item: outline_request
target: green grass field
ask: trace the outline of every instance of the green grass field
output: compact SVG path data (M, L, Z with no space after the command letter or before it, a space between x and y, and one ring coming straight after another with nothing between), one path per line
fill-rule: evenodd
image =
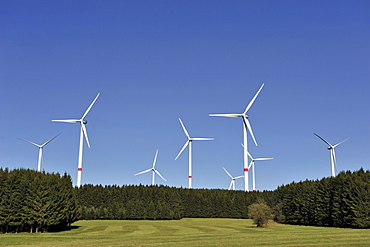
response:
M295 226L272 223L266 228L258 228L254 227L251 220L233 219L183 219L178 221L79 221L73 224L72 230L54 233L43 233L31 234L27 233L9 234L0 234L0 246L370 246L370 229L350 229Z

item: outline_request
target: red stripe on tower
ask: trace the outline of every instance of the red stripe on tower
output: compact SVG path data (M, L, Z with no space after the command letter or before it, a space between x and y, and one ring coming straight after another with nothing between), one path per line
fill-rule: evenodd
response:
M249 169L248 168L244 168L244 171L249 171Z
M188 176L188 178L192 178L192 176Z
M82 171L82 168L78 168L78 171Z

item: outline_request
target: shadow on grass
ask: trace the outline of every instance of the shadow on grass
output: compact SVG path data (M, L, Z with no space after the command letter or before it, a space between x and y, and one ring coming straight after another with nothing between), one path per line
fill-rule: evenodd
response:
M47 232L54 233L61 233L70 231L76 229L80 228L82 226L68 226L62 229L51 229Z

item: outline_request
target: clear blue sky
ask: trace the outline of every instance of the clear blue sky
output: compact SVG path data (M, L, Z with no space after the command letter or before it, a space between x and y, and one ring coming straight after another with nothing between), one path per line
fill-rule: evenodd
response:
M187 187L188 152L173 160L187 139L177 118L182 119L192 137L215 137L214 141L193 142L193 188L228 188L230 180L221 167L226 167L233 176L242 175L243 169L241 119L208 117L210 113L241 113L263 82L265 86L249 112L251 124L259 146L253 146L249 136L250 151L254 157L274 157L274 160L256 163L257 190L272 190L280 185L307 179L317 179L330 176L330 156L325 144L312 134L316 132L334 145L350 136L348 141L336 148L338 170L369 169L370 165L370 96L370 1L14 1L2 0L0 6L0 167L37 169L37 148L16 138L26 139L41 144L58 133L64 132L44 148L44 170L48 172L70 173L76 183L79 134L79 124L51 123L52 119L80 118L96 95L102 93L86 119L91 148L85 146L82 182L93 184L151 184L151 174L133 175L151 167L156 149L159 149L157 168L168 182L156 177L156 182L170 186ZM243 189L242 181L237 179L236 188Z

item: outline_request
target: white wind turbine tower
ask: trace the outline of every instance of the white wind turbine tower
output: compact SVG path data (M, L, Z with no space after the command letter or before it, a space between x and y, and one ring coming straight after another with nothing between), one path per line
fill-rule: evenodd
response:
M189 146L189 164L188 181L188 187L191 188L192 188L192 141L205 140L214 140L214 138L191 138L186 129L180 118L179 119L185 134L186 135L188 139L176 157L175 160L178 158L186 147Z
M318 135L319 134L314 133L314 135L315 135L328 145L330 146L326 148L329 150L330 150L331 162L331 169L332 177L335 177L336 162L335 147L336 147L344 142L350 138L348 138L339 143L335 145L332 145L327 141Z
M29 141L19 138L18 139L22 140L31 144L38 147L39 148L38 165L38 172L42 171L41 170L41 168L43 161L42 155L43 151L43 147L49 143L54 139L62 133L59 133L59 134L52 138L47 141L41 145L37 144L33 142Z
M253 158L249 152L248 153L249 158L250 156L251 161L249 167L249 168L252 167L252 187L253 191L256 191L255 172L255 168L254 164L256 160L257 161L270 160L274 158Z
M77 183L77 187L81 187L82 175L82 168L83 148L83 138L85 137L88 146L90 149L90 144L88 138L87 132L85 124L87 124L87 122L85 118L91 109L98 97L99 97L100 93L99 92L93 101L83 115L81 119L77 119L59 120L53 120L51 121L57 122L76 123L80 123L80 136L79 149L78 164Z
M256 141L252 130L251 125L248 119L250 117L246 114L254 102L260 92L264 86L264 84L263 83L255 95L249 103L244 112L243 113L235 114L209 114L209 116L231 117L233 118L240 117L243 119L243 139L244 149L243 153L244 163L244 189L245 191L249 191L248 171L249 171L248 162L248 157L247 152L248 154L247 137L247 128L250 133L255 144L257 147L257 143Z
M242 178L243 176L244 175L240 176L234 177L223 167L224 170L231 179L231 181L228 189L230 190L232 186L232 190L235 190L235 180L239 178Z
M153 163L152 168L146 170L138 173L134 175L134 176L142 174L148 172L152 171L152 184L154 187L155 183L155 174L156 174L161 177L165 182L167 180L160 174L158 170L155 169L156 162L158 153L158 149L157 149Z

